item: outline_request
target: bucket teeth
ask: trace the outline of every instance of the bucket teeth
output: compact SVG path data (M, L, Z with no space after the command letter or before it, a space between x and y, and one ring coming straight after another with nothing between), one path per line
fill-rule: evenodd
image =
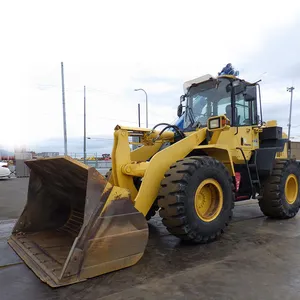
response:
M105 179L96 169L83 164L69 157L58 157L47 159L32 160L26 162L31 171L29 182L27 202L23 212L17 222L8 243L41 280L54 287L76 283L106 273L133 265L142 257L148 240L148 227L144 216L135 209L128 190L110 184Z

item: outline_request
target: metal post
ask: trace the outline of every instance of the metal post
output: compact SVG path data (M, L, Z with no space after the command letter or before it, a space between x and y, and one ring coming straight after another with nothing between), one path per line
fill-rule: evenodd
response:
M84 154L84 164L86 164L86 88L84 85L84 150L83 148Z
M140 120L140 103L138 103L138 126L141 127Z
M65 99L65 95L64 78L64 71L63 62L61 62L61 68L62 86L62 95L63 113L63 120L64 138L64 155L67 155L68 151L67 150L67 135L66 120L66 116Z
M146 96L146 128L148 128L148 96L146 92L147 91L144 91Z
M140 103L138 103L138 124L139 128L141 127L140 116ZM131 136L132 142L134 142L139 143L140 141L140 137L138 136L133 136L132 138ZM132 144L132 150L134 150L138 148L138 146L134 144Z
M293 94L293 90L296 88L292 87L288 87L287 90L287 91L291 93L290 104L289 118L288 129L288 141L289 145L288 150L288 157L291 158L291 150L290 139L291 123L292 108Z
M147 93L144 89L140 89L141 88L133 90L136 91L143 91L145 94L146 100L145 98L146 102L146 128L148 128L148 97Z

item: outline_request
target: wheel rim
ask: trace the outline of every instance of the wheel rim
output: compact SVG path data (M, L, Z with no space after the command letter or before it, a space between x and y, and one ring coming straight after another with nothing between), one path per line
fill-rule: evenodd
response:
M293 174L290 174L287 178L285 185L285 197L287 201L289 204L293 204L296 200L298 195L298 181L297 177Z
M214 221L220 213L223 206L223 194L222 189L219 183L214 179L207 179L201 182L198 187L195 194L195 209L199 218L206 222Z

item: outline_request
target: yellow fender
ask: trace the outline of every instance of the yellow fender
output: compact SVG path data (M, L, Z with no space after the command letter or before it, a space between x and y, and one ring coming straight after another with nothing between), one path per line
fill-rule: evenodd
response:
M218 160L224 164L232 176L235 176L235 172L232 157L230 153L230 151L228 147L224 145L213 144L209 144L211 145L198 146L193 149L198 149L203 151L206 154Z

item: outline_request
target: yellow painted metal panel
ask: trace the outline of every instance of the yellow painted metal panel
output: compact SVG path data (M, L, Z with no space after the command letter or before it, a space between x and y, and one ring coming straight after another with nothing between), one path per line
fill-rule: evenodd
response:
M232 176L236 175L235 174L233 162L232 157L231 157L229 148L225 145L210 144L212 145L207 145L195 147L195 149L199 149L205 152L207 155L215 158L221 162L225 165Z
M138 194L135 199L135 206L137 210L146 215L156 198L160 188L161 181L164 177L165 173L173 163L185 157L198 145L206 138L206 129L200 129L187 137L155 154L151 160L143 178L143 180Z

